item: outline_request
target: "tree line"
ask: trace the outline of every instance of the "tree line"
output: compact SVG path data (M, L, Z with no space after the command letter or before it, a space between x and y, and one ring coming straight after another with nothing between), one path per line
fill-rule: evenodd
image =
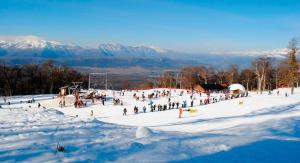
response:
M298 85L299 81L299 63L297 60L296 55L298 51L298 40L294 38L290 40L288 49L289 51L285 58L281 61L276 63L274 58L266 57L259 57L254 60L249 67L243 69L239 69L238 65L231 65L224 69L216 69L210 66L204 66L184 67L178 72L167 71L162 74L157 82L149 83L147 84L154 86L170 88L178 88L191 89L197 84L222 84L229 85L235 83L239 83L245 86L247 90L255 90L259 92L270 90L281 87L289 87L293 88Z
M0 61L0 95L10 96L13 95L36 94L55 94L59 92L59 88L64 86L69 85L74 81L85 81L86 86L87 76L67 66L55 66L53 60L48 60L41 64L14 65L15 66L6 65L4 61Z

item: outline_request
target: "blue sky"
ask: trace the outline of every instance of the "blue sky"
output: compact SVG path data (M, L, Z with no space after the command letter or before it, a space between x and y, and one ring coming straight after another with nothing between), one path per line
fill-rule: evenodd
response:
M96 46L101 43L118 43L128 45L150 45L179 51L194 52L227 51L252 50L263 50L286 47L290 38L294 36L300 36L300 0L182 0L0 0L0 36L34 35L46 38L52 40L74 43L86 46Z

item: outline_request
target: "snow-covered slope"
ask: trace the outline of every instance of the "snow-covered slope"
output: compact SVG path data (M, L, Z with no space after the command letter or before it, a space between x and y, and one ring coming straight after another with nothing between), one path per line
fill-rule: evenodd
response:
M178 118L178 109L162 111L149 112L148 100L144 101L137 101L131 96L135 93L139 96L144 92L149 94L153 90L147 90L136 92L125 92L125 96L119 96L118 92L106 91L109 98L114 94L124 102L123 106L113 105L111 101L107 101L104 106L99 102L84 108L76 109L70 105L65 108L59 108L57 99L40 101L45 108L37 108L37 104L23 104L5 105L0 110L0 162L152 162L231 162L247 162L251 163L262 162L266 163L287 162L298 162L300 146L300 89L296 89L294 95L290 95L289 90L281 89L278 96L275 90L272 95L251 93L249 97L227 100L199 107L197 101L207 96L203 95L194 97L197 112L184 111L183 118ZM172 93L171 101L178 101L187 100L189 105L190 94L186 93L181 97L178 91ZM147 107L146 113L134 114L132 109L134 105ZM164 104L168 102L168 97L161 97L152 101L156 104ZM65 147L65 152L55 151L58 144ZM122 112L125 106L128 110L128 115L123 117ZM218 97L222 94L212 94L213 97ZM289 94L285 97L285 92ZM93 115L90 114L93 109Z

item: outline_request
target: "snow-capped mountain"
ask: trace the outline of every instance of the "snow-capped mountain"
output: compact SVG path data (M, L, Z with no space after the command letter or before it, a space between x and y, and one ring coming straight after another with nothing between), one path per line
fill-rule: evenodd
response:
M10 37L0 38L0 48L5 48L5 49L9 48L28 49L35 49L52 48L58 48L61 46L65 46L65 45L59 42L55 41L50 41L43 39L39 37L33 36L20 36L16 37ZM70 44L69 46L71 46Z
M47 57L52 57L48 55L51 53L54 57L62 57L72 55L77 55L99 57L122 57L137 58L162 57L160 56L164 51L160 49L148 46L126 46L118 44L102 44L97 48L91 48L78 46L71 44L66 44L55 41L50 41L34 36L21 36L17 37L12 37L0 38L0 51L2 51L2 57L4 52L6 56L12 56L18 55L19 52L22 57L26 53L28 57L33 55L34 56L44 57L44 53L48 53Z
M263 56L277 58L285 58L288 53L289 49L287 48L280 48L276 49L267 50L255 51L237 51L219 52L212 52L209 54L218 55L230 55L245 56L249 56L254 57Z
M176 52L152 46L128 46L117 44L100 44L97 48L85 47L72 44L67 44L55 41L51 41L35 36L20 36L16 37L0 37L0 59L12 64L20 64L38 62L49 59L54 60L59 63L75 66L86 66L109 67L137 66L148 67L180 67L190 65L197 65L202 64L206 65L219 66L221 62L223 67L232 64L239 64L241 67L251 63L251 61L260 56L267 56L280 59L285 58L288 51L288 48L260 51L243 51L221 52L217 52L194 54Z
M160 50L159 50L150 46L126 46L118 44L100 44L98 48L100 52L104 54L109 56L130 57L158 57L164 53L166 51Z
M41 62L44 60L51 59L56 61L57 63L70 65L75 66L101 66L105 67L140 66L159 66L163 63L166 63L167 57L163 54L168 51L158 48L149 46L126 46L118 44L102 44L95 48L78 46L71 44L66 44L55 41L49 41L38 37L32 36L21 36L19 37L10 37L0 38L0 59L5 61L11 64L20 64L36 62ZM164 64L166 66L168 65Z

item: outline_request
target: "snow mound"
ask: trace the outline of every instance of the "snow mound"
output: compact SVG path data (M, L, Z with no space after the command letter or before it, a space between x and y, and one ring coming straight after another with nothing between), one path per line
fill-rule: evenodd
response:
M146 127L141 127L141 126L137 128L136 133L136 138L141 138L150 137L153 133L151 129L150 131L150 129Z

